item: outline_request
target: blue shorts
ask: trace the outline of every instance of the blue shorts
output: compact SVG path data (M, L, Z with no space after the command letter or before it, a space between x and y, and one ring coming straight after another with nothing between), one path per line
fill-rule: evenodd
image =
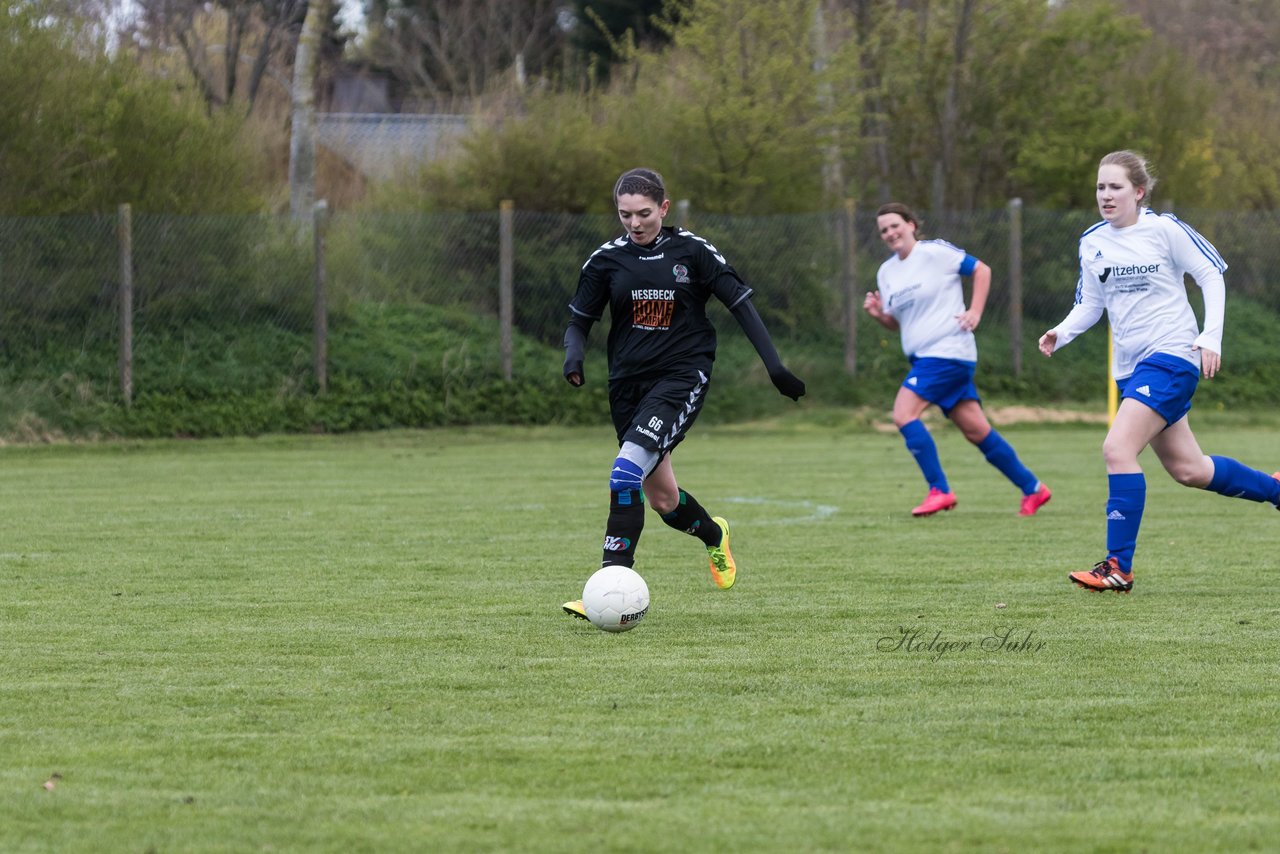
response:
M931 357L910 357L912 368L901 385L937 406L948 416L953 408L962 401L970 399L981 402L973 380L977 363L960 360Z
M1122 399L1126 398L1137 400L1155 411L1165 419L1167 425L1172 425L1185 416L1191 408L1191 401L1197 387L1200 373L1194 365L1178 357L1158 353L1139 362L1134 371L1128 378L1116 381Z

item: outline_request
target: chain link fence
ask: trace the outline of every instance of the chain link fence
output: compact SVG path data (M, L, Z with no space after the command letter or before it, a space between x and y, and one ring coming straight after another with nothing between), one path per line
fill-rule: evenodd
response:
M282 395L317 395L330 386L391 384L453 371L494 379L559 373L558 349L580 266L596 247L620 233L614 217L503 210L486 213L336 213L301 222L282 216L182 216L130 213L123 207L118 215L0 218L0 384L13 397L34 386L124 404L147 394L221 395L265 390ZM855 382L899 380L904 368L901 351L860 308L885 253L875 233L874 210L853 207L813 214L748 217L704 214L682 203L671 216L718 247L756 291L755 301L788 362L798 358L820 377L819 362ZM1025 210L1015 201L1004 210L922 215L924 237L942 237L989 263L994 285L979 337L984 369L1015 382L1034 356L1034 339L1070 309L1077 276L1077 236L1097 218L1092 211ZM1249 360L1257 322L1273 323L1280 310L1280 213L1189 212L1184 218L1214 243L1229 263L1226 365L1238 349ZM727 312L713 316L722 330L733 323ZM591 349L602 351L603 331L595 332Z

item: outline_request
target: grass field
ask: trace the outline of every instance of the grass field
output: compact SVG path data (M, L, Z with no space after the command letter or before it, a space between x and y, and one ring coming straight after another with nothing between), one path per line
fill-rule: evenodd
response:
M1064 574L1102 558L1105 487L1098 427L1010 427L1003 432L1056 495L1037 518L1016 516L1018 494L951 429L937 434L960 508L928 520L909 517L925 488L896 436L789 421L767 425L697 429L675 457L682 484L733 525L740 583L728 593L712 588L700 544L649 517L637 565L653 594L650 614L634 632L610 636L559 612L598 562L612 444L608 429L509 429L0 449L0 851L1210 851L1275 850L1280 830L1280 515L1273 508L1177 487L1147 455L1149 493L1134 595L1091 594L1068 585ZM1280 432L1198 421L1203 446L1270 471L1280 466Z

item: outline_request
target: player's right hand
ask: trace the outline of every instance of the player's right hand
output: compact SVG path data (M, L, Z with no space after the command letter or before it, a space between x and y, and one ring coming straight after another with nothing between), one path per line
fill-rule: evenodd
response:
M1047 357L1051 357L1056 347L1058 335L1057 330L1048 330L1039 340L1038 345L1040 352Z
M572 385L576 387L583 386L585 379L582 361L578 360L566 361L564 368L564 375L567 381Z
M878 319L884 314L879 291L872 291L865 294L863 307L866 312L874 318Z

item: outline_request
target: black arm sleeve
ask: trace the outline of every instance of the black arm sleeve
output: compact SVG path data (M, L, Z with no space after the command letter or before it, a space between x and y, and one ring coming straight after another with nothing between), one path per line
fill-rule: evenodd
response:
M563 345L566 353L563 370L564 376L568 379L570 375L576 373L585 380L583 368L587 338L594 321L581 315L573 314L564 335Z
M737 303L731 310L762 360L775 387L784 395L796 401L805 394L805 384L785 367L762 320L750 299L746 298Z
M749 298L740 301L731 311L758 353L770 375L784 367L761 317Z

